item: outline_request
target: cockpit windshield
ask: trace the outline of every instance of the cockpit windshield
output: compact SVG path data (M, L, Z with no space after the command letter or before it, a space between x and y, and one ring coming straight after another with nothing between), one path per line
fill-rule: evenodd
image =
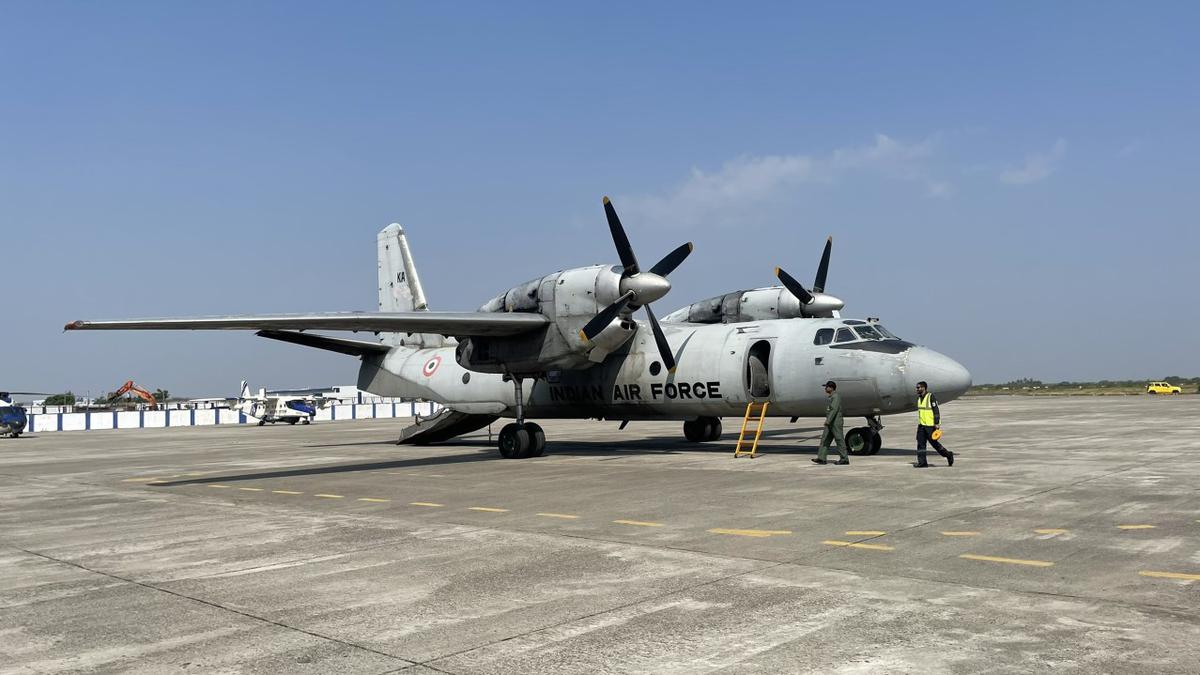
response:
M871 326L858 326L853 328L860 338L867 340L880 340L884 339L882 335Z
M886 329L883 325L875 323L873 327L887 339L900 339L900 338Z

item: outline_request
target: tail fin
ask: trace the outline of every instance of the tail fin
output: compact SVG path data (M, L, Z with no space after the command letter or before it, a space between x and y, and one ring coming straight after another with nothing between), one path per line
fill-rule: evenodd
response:
M379 296L379 312L401 312L428 311L428 306L403 228L396 222L380 231L377 238ZM380 333L380 339L384 344L429 347L445 345L445 339L439 335L392 333Z
M240 383L239 395L238 396L239 400L249 398L249 389L247 381L243 380Z

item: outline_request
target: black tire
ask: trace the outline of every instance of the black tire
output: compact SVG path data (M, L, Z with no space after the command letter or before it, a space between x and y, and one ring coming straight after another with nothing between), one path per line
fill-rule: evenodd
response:
M528 457L540 457L544 455L545 451L546 443L544 430L538 424L526 422L525 429L530 437L530 447L528 453Z
M289 425L292 425L296 424L298 420L295 418L289 418L286 420Z
M703 427L704 433L702 437L702 441L716 441L720 439L723 430L721 418L707 418Z
M872 433L872 442L870 448L869 455L875 455L882 449L882 436L877 432Z
M498 439L498 447L503 458L510 459L518 459L525 458L530 448L530 437L528 432L516 423L510 423L501 430Z
M257 423L257 426L264 426L266 422L265 421L260 419Z
M871 430L865 427L853 428L845 434L848 454L852 455L861 456L870 454L871 442Z
M689 442L700 442L704 440L703 433L704 432L703 423L699 420L689 420L684 422L683 428L685 437Z

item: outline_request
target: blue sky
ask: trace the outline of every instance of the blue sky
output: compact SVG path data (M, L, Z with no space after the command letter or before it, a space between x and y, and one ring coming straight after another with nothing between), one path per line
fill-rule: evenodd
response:
M836 240L828 290L847 300L847 314L881 316L893 331L956 357L983 383L1027 376L1053 380L1200 374L1195 286L1200 92L1194 33L1200 14L1195 3L864 3L719 5L691 3L564 4L238 3L39 3L5 3L0 12L0 220L9 298L0 326L7 349L0 387L98 392L130 379L183 394L227 394L243 378L272 387L353 382L355 360L233 333L61 333L64 322L79 318L372 309L375 302L374 233L393 220L406 225L431 303L438 309L471 309L513 284L565 267L616 260L600 208L601 195L611 195L642 258L655 258L684 240L696 247L658 313L720 292L771 283L774 265L811 280L825 235Z

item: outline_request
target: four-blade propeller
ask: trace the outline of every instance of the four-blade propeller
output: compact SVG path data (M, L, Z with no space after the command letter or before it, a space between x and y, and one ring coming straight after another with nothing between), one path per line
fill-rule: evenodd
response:
M845 305L838 298L824 293L829 267L832 243L831 235L826 242L811 292L804 288L802 284L780 267L776 267L775 273L782 285L800 301L802 316L826 316L841 309Z
M680 265L694 249L692 243L685 243L667 254L648 271L642 271L629 240L612 204L608 197L604 197L603 203L612 238L623 267L619 288L622 295L618 300L601 311L581 329L580 334L587 340L593 339L626 310L635 311L639 308L644 308L663 362L669 371L675 371L676 363L669 344L656 317L650 309L650 303L665 296L672 286L666 277Z

